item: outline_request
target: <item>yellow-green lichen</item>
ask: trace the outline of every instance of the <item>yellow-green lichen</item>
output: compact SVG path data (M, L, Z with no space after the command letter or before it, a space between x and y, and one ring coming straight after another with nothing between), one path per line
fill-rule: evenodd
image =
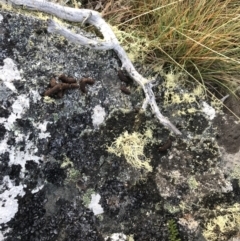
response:
M165 210L166 210L170 213L174 214L180 212L180 208L177 206L173 205L168 202L165 202L163 206Z
M147 158L144 154L144 147L147 142L147 138L143 135L134 131L132 134L127 133L129 132L125 132L117 138L112 144L112 145L107 148L107 151L116 155L117 156L124 156L127 162L133 167L137 169L141 169L141 168L148 172L152 171L152 168L150 164L150 159ZM148 132L147 135L150 135L150 132Z
M72 167L74 166L73 162L69 159L71 158L68 158L65 154L65 158L64 156L63 161L61 165L61 168Z
M127 236L127 241L134 241L134 234L132 234L130 235Z
M80 171L75 169L74 166L73 162L66 156L65 156L61 165L61 168L67 169L67 178L65 179L65 183L73 182L77 182L81 177L81 175Z
M231 236L235 234L240 231L240 204L236 203L234 205L227 207L220 207L216 209L216 213L220 213L213 218L208 221L203 232L204 237L209 241L228 240L230 235Z
M216 96L212 96L211 106L215 109L219 111L221 111L223 107L223 102L215 97Z
M0 6L2 10L11 11L13 11L12 5L10 4L0 3Z
M236 165L233 170L230 174L230 177L234 179L238 179L238 183L240 187L240 165Z
M155 204L155 210L159 211L160 209L161 211L162 206L162 202L159 202Z
M84 206L88 208L89 205L91 201L91 195L95 193L94 189L88 189L85 193L82 198L83 204Z
M50 104L55 102L56 101L52 98L48 96L45 96L43 99L44 103Z
M199 185L194 176L191 176L189 177L187 183L188 181L189 188L193 190L197 188L198 186Z
M164 75L165 79L165 81L161 87L158 88L164 88L164 106L166 107L173 106L177 106L176 110L171 114L174 116L181 116L189 114L193 114L197 112L201 112L199 101L200 100L204 100L205 98L206 92L204 88L201 84L195 84L194 87L189 87L192 85L188 85L188 90L185 89L184 91L180 89L182 83L185 87L185 82L187 81L188 77L184 75L184 74L180 72L176 73L173 70L168 73Z
M145 131L144 136L146 137L146 141L151 140L153 137L153 133L151 129L149 128Z
M144 58L145 52L147 51L149 44L148 40L144 37L138 36L140 35L136 32L131 31L127 32L126 31L122 31L118 28L115 26L111 26L116 36L120 43L128 54L129 59L134 62L135 61L143 60Z
M70 168L70 170L68 172L68 178L66 179L72 180L70 181L76 182L80 179L81 175L80 171L72 168Z

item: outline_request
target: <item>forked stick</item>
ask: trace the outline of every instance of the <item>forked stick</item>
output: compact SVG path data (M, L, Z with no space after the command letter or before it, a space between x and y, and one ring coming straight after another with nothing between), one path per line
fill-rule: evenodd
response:
M181 132L165 117L161 113L156 103L155 96L152 90L153 84L137 72L132 63L128 57L125 51L121 46L115 35L110 27L101 16L98 12L92 10L84 9L77 9L63 6L43 0L7 0L14 5L21 5L31 10L35 10L45 12L56 16L62 19L74 22L88 23L96 27L102 34L104 38L103 40L90 39L81 35L74 33L50 19L48 21L48 31L52 33L56 33L61 35L65 37L69 40L73 42L87 47L92 49L99 50L109 50L111 49L115 51L122 63L122 68L128 73L130 77L138 83L142 88L145 94L145 99L142 108L145 110L148 104L151 106L152 111L156 116L161 123L172 131L177 135L181 135Z

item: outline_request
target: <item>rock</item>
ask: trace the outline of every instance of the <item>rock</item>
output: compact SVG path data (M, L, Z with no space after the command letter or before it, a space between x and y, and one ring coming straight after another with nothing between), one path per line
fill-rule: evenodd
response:
M204 240L209 237L213 240L220 236L223 241L237 235L239 200L239 175L232 176L220 168L224 160L216 141L217 130L213 124L214 116L206 113L206 104L195 89L191 91L169 81L168 76L158 81L158 85L154 90L155 94L160 97L158 103L164 112L183 132L183 137L171 137L169 131L159 124L148 110L144 113L138 107L143 101L143 94L134 83L128 85L132 95L126 95L120 91L121 83L118 77L119 61L112 51L93 51L69 42L62 37L46 32L46 20L23 10L0 10L0 191L0 240L90 240L105 240L117 233L132 240L169 240L172 236L177 240ZM147 172L131 165L126 161L128 157L134 157L136 150L132 144L132 150L122 143L119 153L112 154L107 151L108 147L118 145L123 133L137 133L143 140L139 144L152 168ZM84 93L79 89L67 88L62 96L47 97L42 95L49 85L52 77L59 81L58 77L63 74L78 80L87 77L94 79L95 83L86 87L88 91ZM98 196L97 203L102 208L98 215L88 208L87 200L95 192ZM227 223L231 214L236 220L230 224L233 229L221 231L218 221L224 216ZM159 152L159 148L168 140L173 141L168 149ZM75 31L83 31L74 26L64 23ZM89 38L94 34L85 32ZM138 161L146 157L137 156Z

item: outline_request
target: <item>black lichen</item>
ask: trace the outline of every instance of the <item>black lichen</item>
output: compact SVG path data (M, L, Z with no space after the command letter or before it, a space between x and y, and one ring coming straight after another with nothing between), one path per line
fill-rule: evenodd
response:
M65 173L64 169L61 168L59 163L55 162L47 162L43 170L44 176L45 176L47 181L54 184L59 185L63 185L63 182L66 177L66 173Z

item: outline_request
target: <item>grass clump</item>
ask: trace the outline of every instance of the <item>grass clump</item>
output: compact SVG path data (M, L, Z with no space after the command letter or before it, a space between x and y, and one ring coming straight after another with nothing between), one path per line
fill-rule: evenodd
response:
M210 91L223 90L234 93L234 89L240 82L239 76L240 66L240 48L238 43L240 36L240 2L237 0L226 0L222 1L216 0L180 0L176 1L172 0L142 0L120 1L109 1L103 6L102 11L103 17L107 18L111 25L116 26L121 33L122 38L120 38L122 44L130 54L134 51L135 57L133 60L139 60L148 65L153 70L157 70L165 63L170 63L177 66L188 73L192 78L207 86ZM136 44L140 45L136 48ZM116 29L115 32L119 35ZM138 39L136 42L136 35Z

